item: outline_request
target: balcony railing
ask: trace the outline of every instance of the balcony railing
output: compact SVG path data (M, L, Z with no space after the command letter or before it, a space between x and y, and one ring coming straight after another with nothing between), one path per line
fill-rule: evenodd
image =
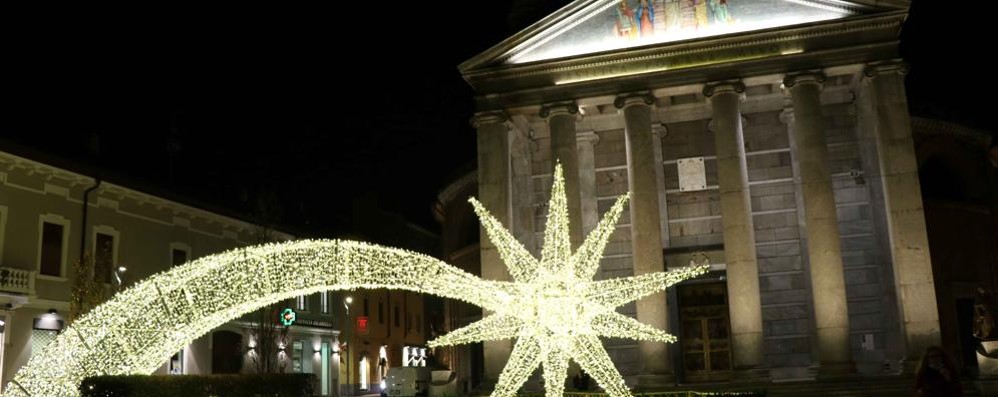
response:
M0 267L0 292L15 293L29 295L34 295L35 289L35 271L24 270L4 267Z

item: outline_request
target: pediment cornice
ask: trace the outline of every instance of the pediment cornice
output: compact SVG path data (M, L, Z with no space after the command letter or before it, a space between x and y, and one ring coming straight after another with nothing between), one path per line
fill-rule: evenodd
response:
M897 57L897 35L907 15L907 8L894 11L886 11L846 18L654 45L558 59L519 64L500 64L484 62L472 68L468 62L461 67L464 77L479 93L479 110L542 101L568 100L579 95L605 95L617 92L654 88L660 84L687 84L729 78L867 62Z

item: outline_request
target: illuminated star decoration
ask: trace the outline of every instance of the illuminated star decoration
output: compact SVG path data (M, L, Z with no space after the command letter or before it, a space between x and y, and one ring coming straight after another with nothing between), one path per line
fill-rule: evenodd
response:
M546 397L562 397L570 358L574 360L612 397L631 396L629 390L598 338L606 337L665 342L674 342L677 338L663 331L616 312L616 307L663 290L676 283L706 273L710 265L691 266L666 272L650 273L632 277L593 281L605 247L629 196L621 196L575 253L571 252L567 203L561 166L557 164L555 170L541 260L534 258L518 240L474 198L470 200L490 239L508 268L513 281L494 293L503 303L488 317L429 342L429 347L518 338L491 397L512 397L537 367L542 366Z

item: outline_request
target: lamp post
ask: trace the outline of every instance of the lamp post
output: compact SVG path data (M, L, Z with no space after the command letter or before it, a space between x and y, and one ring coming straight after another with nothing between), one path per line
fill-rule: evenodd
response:
M116 281L116 286L115 290L119 292L123 282L122 275L127 271L127 268L124 266L120 266L115 269L113 273Z
M353 386L350 380L350 363L352 359L350 353L349 347L351 342L350 337L350 330L352 326L349 313L349 306L353 301L351 296L346 296L343 303L345 308L346 320L344 327L345 342L344 345L348 348L343 353L346 357L346 385L345 396L352 396Z

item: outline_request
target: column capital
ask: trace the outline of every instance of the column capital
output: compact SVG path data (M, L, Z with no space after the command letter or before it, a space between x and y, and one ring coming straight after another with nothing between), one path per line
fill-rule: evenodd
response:
M820 88L827 79L826 75L820 70L811 70L807 71L803 71L787 73L783 81L784 87L789 89L799 84L817 84Z
M648 105L649 106L655 104L655 97L650 92L644 91L646 92L636 92L621 94L614 99L614 106L619 109L623 109L629 106L640 104Z
M779 120L783 123L788 125L793 123L795 118L794 115L794 109L791 107L785 107L779 115Z
M581 131L577 133L577 142L579 145L588 144L592 146L596 146L599 141L599 135L592 131Z
M510 119L506 112L501 110L493 111L478 112L473 115L469 121L472 127L476 129L485 124L498 124L506 122Z
M740 95L744 93L745 87L741 80L727 80L725 81L709 82L705 84L702 92L705 97L710 98L716 94L725 93L734 93Z
M665 123L658 123L652 125L652 130L653 134L657 135L659 139L663 139L667 137L669 131Z
M563 102L556 102L543 104L539 112L539 116L543 118L547 118L551 116L563 114L574 115L579 113L579 108L574 101L565 101Z
M708 120L707 126L707 130L711 132L716 132L715 129L715 118L710 118L712 119ZM748 117L741 113L740 117L741 123L743 127L747 125L748 125L749 121Z
M880 75L892 73L896 73L903 76L908 73L909 65L905 62L898 60L893 60L891 61L881 62L868 64L864 69L864 76L869 79L872 79Z

